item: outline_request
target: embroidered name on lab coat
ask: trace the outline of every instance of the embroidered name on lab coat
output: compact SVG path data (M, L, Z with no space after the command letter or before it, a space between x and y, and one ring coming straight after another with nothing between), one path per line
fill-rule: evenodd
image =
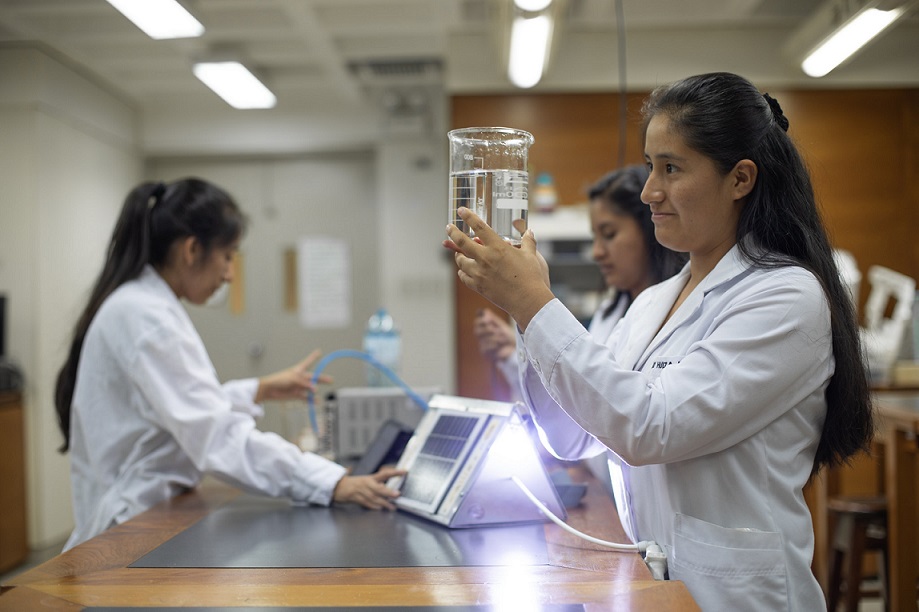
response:
M657 356L649 359L650 367L649 375L652 379L656 379L667 366L674 364L679 363L682 357L661 357Z
M651 370L662 370L668 366L675 363L679 363L680 359L676 358L656 357L651 360Z

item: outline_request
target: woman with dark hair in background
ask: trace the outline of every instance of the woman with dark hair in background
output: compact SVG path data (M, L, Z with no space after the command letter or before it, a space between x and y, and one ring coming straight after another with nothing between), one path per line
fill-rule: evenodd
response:
M382 483L399 472L386 468L371 476L345 476L345 468L254 427L263 400L303 398L312 388L310 366L319 356L318 350L291 368L261 378L220 383L204 346L180 300L201 305L233 276L233 258L245 229L245 219L232 198L221 189L201 179L189 178L169 183L142 183L128 194L113 233L104 266L76 327L69 353L56 382L55 403L64 442L61 452L71 451L71 474L76 528L65 546L66 550L199 483L206 472L249 491L311 503L354 502L369 508L393 508L391 500L399 494Z
M873 434L873 412L854 308L839 275L805 165L787 132L788 122L778 102L738 75L717 73L691 77L654 90L644 106L643 141L650 174L641 198L650 208L659 243L691 256L681 273L641 293L605 345L594 340L550 292L545 266L530 231L517 249L506 244L469 210L460 215L476 233L475 241L451 225L445 246L455 251L461 281L510 313L521 331L520 344L527 353L526 388L544 388L557 403L531 406L546 445L560 457L573 458L594 452L594 444L608 449L620 521L632 540L654 540L665 550L670 578L683 581L703 610L820 610L827 606L811 567L815 536L802 488L821 466L837 464L867 447Z

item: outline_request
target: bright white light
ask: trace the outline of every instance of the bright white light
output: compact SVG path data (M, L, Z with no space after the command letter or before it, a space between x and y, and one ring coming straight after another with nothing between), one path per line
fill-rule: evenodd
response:
M552 0L514 0L514 4L521 10L531 12L541 11L548 7L551 4Z
M538 610L543 608L540 598L539 587L534 583L534 579L531 569L532 559L524 554L506 551L492 564L496 567L491 568L494 578L485 585L488 591L488 597L490 602L489 609L495 612L518 612L522 610Z
M512 466L520 464L520 457L533 454L533 442L529 435L522 425L509 424L499 433L489 450L489 457L499 465Z
M552 30L552 19L544 14L533 18L525 19L521 17L515 18L512 27L508 71L508 77L515 86L522 88L530 88L537 84L541 78L544 70L548 52L548 45Z
M106 0L114 7L149 36L154 39L164 39L198 37L204 33L204 26L174 0Z
M276 96L262 84L250 71L237 61L198 63L194 65L193 71L196 76L229 104L238 109L254 109L273 108L276 103Z
M903 12L903 8L886 11L874 9L866 10L850 21L836 32L809 55L802 63L802 70L811 77L821 77L826 75L896 20Z

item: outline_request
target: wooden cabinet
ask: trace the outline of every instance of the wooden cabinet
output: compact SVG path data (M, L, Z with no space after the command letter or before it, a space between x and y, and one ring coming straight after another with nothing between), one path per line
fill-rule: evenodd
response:
M20 393L0 393L0 573L21 563L28 554L26 519L24 434L24 425L22 401Z

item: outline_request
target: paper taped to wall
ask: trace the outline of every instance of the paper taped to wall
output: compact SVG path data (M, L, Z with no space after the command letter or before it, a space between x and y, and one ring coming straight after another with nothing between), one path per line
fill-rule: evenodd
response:
M298 241L297 254L297 263L299 318L302 325L307 328L344 328L350 326L352 317L351 311L352 275L350 254L348 244L343 240L330 237L303 237Z

